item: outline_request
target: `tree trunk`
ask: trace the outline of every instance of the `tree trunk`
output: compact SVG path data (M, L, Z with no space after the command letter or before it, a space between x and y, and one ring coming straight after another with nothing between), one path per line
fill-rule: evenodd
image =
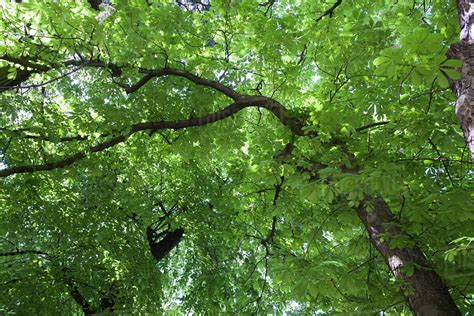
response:
M461 69L461 79L452 83L452 88L458 99L457 99L455 111L461 127L470 152L472 161L474 161L474 3L471 4L469 0L457 0L457 4L459 16L459 20L461 29L459 42L452 45L447 54L449 58L456 58L462 60L464 63Z
M394 217L389 208L382 198L376 198L374 199L366 198L363 204L357 208L357 212L368 232L370 241L383 257L390 270L397 280L402 283L401 289L412 312L416 315L461 315L448 290L442 279L434 270L429 267L428 261L420 249L416 247L410 248L407 247L391 249L389 245L390 241L395 237L407 237L400 228L398 222Z

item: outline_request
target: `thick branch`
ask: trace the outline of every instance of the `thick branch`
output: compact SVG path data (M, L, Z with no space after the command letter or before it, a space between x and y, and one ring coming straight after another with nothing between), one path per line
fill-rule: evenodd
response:
M366 196L356 211L367 231L371 242L384 259L390 271L401 285L402 292L410 308L415 315L461 315L442 279L430 265L422 251L417 247L409 244L394 248L389 244L395 239L412 241L414 240L401 229L399 221L395 218L390 209L383 199ZM349 169L341 165L341 172L354 172L358 170L357 163L353 161L353 167ZM346 153L351 161L355 159L342 144L341 150ZM301 172L312 172L311 168L296 168ZM315 163L316 169L320 166Z
M62 160L55 162L47 163L40 165L17 166L15 167L5 169L0 171L0 177L5 177L9 176L13 174L22 173L30 173L38 171L45 171L57 169L66 167L74 163L87 157L87 153L99 152L104 150L124 141L128 137L121 135L116 137L115 137L108 141L99 144L95 146L90 147L88 151L80 152L74 155L68 157Z
M22 57L16 57L4 54L5 55L0 56L0 59L16 64L18 64L24 67L35 69L36 71L45 72L50 70L50 67L40 64L32 62L30 58Z
M16 57L8 55L1 55L0 59L8 61L15 64L19 64L26 69L21 69L17 68L17 73L16 78L12 80L7 78L9 67L0 68L0 93L4 91L20 88L27 88L20 85L27 80L28 80L31 75L37 73L44 73L53 69L57 69L62 67L77 66L81 68L88 67L110 69L112 76L116 77L122 75L122 69L115 64L111 63L105 63L99 60L68 60L59 64L55 63L49 65L32 62L28 57ZM57 78L34 86L41 86L50 83L63 76ZM69 71L66 75L70 75Z
M164 68L157 70L150 70L142 69L139 71L145 74L145 75L141 80L134 85L124 90L128 93L132 93L139 89L142 86L147 83L150 79L165 76L176 76L185 78L194 83L198 85L206 86L222 93L234 100L240 99L241 95L231 88L216 81L211 80L200 77L186 71L177 69L169 68Z
M69 60L65 61L61 64L55 64L50 66L41 64L34 63L25 57L18 58L10 55L2 55L0 59L6 60L33 69L31 70L17 70L17 77L14 81L8 80L1 82L1 91L9 90L20 87L18 85L25 81L34 73L43 73L49 71L54 68L73 66L102 68L111 70L113 76L116 77L122 75L122 69L117 65L113 63L108 63L98 60ZM136 83L129 87L125 87L125 91L129 94L134 93L144 85L151 79L166 76L176 76L185 78L196 84L209 87L226 95L236 101L241 95L231 88L218 82L200 77L183 70L165 67L165 68L155 70L143 69L138 70L145 75ZM8 76L6 72L9 67L5 67L5 74L0 78Z
M294 119L288 117L288 110L274 100L269 98L258 96L245 96L223 109L201 117L184 120L174 121L148 122L134 124L130 127L130 131L125 135L120 135L99 144L91 147L87 150L68 157L58 161L37 165L18 166L0 170L0 177L5 177L19 173L30 173L38 171L47 171L66 167L74 163L87 157L87 153L93 153L100 152L123 142L130 136L138 132L148 130L155 131L165 129L171 129L176 130L198 126L202 126L222 120L233 115L246 107L258 107L267 109L271 112L285 125L291 129L294 134L303 136L302 123Z
M275 185L275 192L273 200L273 206L276 206L277 204L278 199L280 195L283 185L283 184L285 180L284 176L281 176L280 179L281 180L280 183L276 184Z
M69 60L65 62L64 61L64 66L72 66L70 65L77 66L86 67L99 68L110 69L112 74L112 76L117 77L122 75L122 69L117 65L113 63L106 63L102 61L98 60Z

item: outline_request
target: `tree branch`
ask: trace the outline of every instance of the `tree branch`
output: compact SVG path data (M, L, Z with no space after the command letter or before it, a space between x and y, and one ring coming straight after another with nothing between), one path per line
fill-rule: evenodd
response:
M227 86L216 81L211 80L200 77L186 71L172 68L161 68L163 69L154 70L140 69L140 72L146 75L139 81L134 85L124 90L129 94L136 91L142 86L147 83L150 79L165 76L173 76L182 77L187 79L195 84L205 86L211 88L224 94L229 97L235 101L239 99L241 95L231 88Z
M11 129L0 127L0 133L4 133L8 135L13 136L16 138L29 139L45 141L51 142L55 142L59 141L60 142L77 141L90 140L92 136L88 135L80 135L66 136L55 139L48 137L44 135L30 134L24 132L31 130L28 128L24 128L11 130ZM100 135L100 137L106 137L111 135L105 133Z
M390 123L387 121L383 121L381 122L376 122L365 125L355 129L356 132L360 132L364 130L369 129L373 127L376 127L386 125Z
M281 192L285 178L286 177L282 176L280 178L281 181L279 182L281 183L275 184L275 193L273 201L273 206L276 206L277 202Z
M98 152L102 151L119 143L123 142L127 138L126 136L120 135L98 145L90 147L88 151L83 151L59 161L37 165L18 166L1 170L0 171L0 177L5 177L9 176L13 174L22 173L30 173L38 171L45 171L52 170L65 167L70 165L78 161L87 157L87 153L91 153Z
M30 68L32 70L26 69L17 69L17 77L13 80L8 80L6 77L6 71L9 67L0 68L0 93L5 91L19 88L24 89L42 86L51 83L71 74L72 73L84 67L90 67L110 69L113 77L121 76L123 70L115 64L111 63L105 63L101 61L84 59L78 60L67 60L60 64L54 63L50 65L36 63L30 61L29 57L16 57L4 54L4 55L0 56L0 59L16 64L18 64L26 68ZM28 79L32 74L39 73L44 73L63 66L76 66L78 67L60 76L44 82L43 83L27 86L21 86L22 83Z
M48 254L44 252L36 250L16 250L18 251L10 252L0 252L0 257L5 256L14 256L19 255L32 254L43 255L47 256Z
M58 161L37 165L16 166L2 170L0 170L0 177L5 177L19 173L30 173L38 171L47 171L66 167L74 163L87 157L88 153L94 153L102 151L123 142L130 136L138 132L147 130L154 131L165 129L170 129L177 130L191 127L207 125L224 119L231 116L245 108L250 107L257 107L264 108L273 113L281 123L290 128L293 133L297 135L303 136L302 123L299 121L288 117L288 110L276 101L270 98L259 96L241 96L239 100L220 110L201 117L184 120L175 121L145 122L131 125L128 133L114 137L109 140L90 147L86 150L75 154Z
M337 0L336 3L335 3L319 17L316 20L316 22L318 22L324 18L325 16L329 15L329 17L332 17L334 13L334 11L342 2L342 0Z
M135 92L152 79L164 76L176 76L185 78L194 83L212 88L228 96L234 100L237 100L241 95L231 88L218 82L200 77L186 71L167 67L160 69L148 69L140 68L138 71L144 75L137 83L129 87L125 87L126 94L130 94ZM77 66L81 68L86 67L91 67L109 69L111 70L112 76L116 77L122 75L122 68L113 63L108 63L98 60L90 60L84 59L76 60L74 59L65 61L60 64L45 65L31 62L30 60L24 57L16 57L8 55L2 55L0 58L1 59L24 66L24 67L33 68L33 70L27 70L27 74L23 80L16 84L19 84L28 78L33 73L43 73L62 66ZM24 88L19 86L2 86L2 91L17 88ZM51 81L46 82L35 86L39 86L50 83ZM54 80L56 80L71 73L67 72L66 74Z
M70 285L69 284L70 289L70 293L72 297L76 302L79 306L80 305L85 315L91 315L95 314L96 311L92 308L88 302L76 286Z

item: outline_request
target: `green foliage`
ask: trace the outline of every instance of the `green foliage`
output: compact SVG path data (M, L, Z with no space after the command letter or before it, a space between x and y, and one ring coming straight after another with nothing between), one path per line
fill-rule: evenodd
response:
M391 1L345 0L333 12L316 21L335 1L253 1L211 1L210 11L192 12L180 9L173 1L112 1L113 10L104 18L85 1L56 1L1 4L0 70L9 67L1 86L17 79L21 71L47 65L50 70L34 72L20 88L0 93L0 168L50 163L85 150L86 158L62 169L0 177L0 253L35 249L45 254L0 256L0 314L79 314L82 308L71 297L70 284L76 285L91 304L97 307L104 293L117 292L115 311L126 314L241 314L387 313L393 315L410 313L384 261L367 239L367 234L354 210L367 194L384 197L404 230L414 239L394 238L389 247L419 247L452 289L452 294L463 314L472 310L473 281L472 251L474 175L454 112L449 80L458 80L460 61L444 57L449 45L458 39L456 7L447 1ZM117 135L129 136L132 123L174 121L203 116L226 107L231 101L219 92L177 76L154 78L130 95L121 88L141 80L140 69L160 69L164 67L180 69L222 83L243 94L270 95L289 110L288 118L304 120L306 133L317 132L317 137L295 137L271 112L251 107L212 124L184 129L137 132L109 149L94 154L88 148ZM169 208L176 203L182 211L169 219L170 228L184 228L183 241L160 263L153 261L144 230L162 217L158 202ZM290 141L296 147L288 157L276 158ZM32 66L9 61L6 56L26 57ZM108 66L96 67L85 62L99 60ZM115 77L111 64L120 66L122 74ZM407 265L405 273L410 276L418 267ZM275 217L274 236L267 240ZM281 185L281 191L275 199L276 186Z

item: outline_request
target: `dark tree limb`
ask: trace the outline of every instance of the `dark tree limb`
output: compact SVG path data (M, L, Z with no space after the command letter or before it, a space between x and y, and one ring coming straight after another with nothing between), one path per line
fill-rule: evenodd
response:
M177 130L197 126L202 126L213 123L231 116L245 108L250 107L257 107L264 108L273 113L281 123L289 127L294 134L302 136L304 135L301 122L288 117L288 110L275 100L260 96L243 96L227 107L223 109L201 117L177 121L148 122L133 124L127 134L117 136L91 147L87 150L62 159L58 161L37 165L16 166L2 170L0 170L0 177L7 177L14 174L21 173L31 173L41 171L47 171L67 167L82 159L86 158L89 153L94 153L103 151L125 141L130 136L138 132L147 130L152 131L167 129Z
M324 18L326 16L332 17L334 13L334 11L338 6L342 4L342 0L337 0L334 4L321 15L316 19L316 22L318 22Z
M69 289L69 293L76 303L80 306L82 310L85 315L94 315L113 312L113 308L116 303L116 292L112 289L114 288L113 284L110 290L107 294L102 293L100 298L98 304L90 304L89 302L81 292L75 283L72 279L66 278L65 281L66 284Z
M407 247L391 249L390 245L390 241L397 237L404 236L408 236L400 229L398 220L394 217L385 201L381 198L371 198L367 197L357 209L357 213L368 233L370 241L382 256L390 270L397 280L402 283L401 289L412 312L416 315L461 315L459 310L452 298L445 284L438 274L431 268L426 257L418 247Z
M431 267L429 262L419 247L410 245L394 248L390 246L391 241L397 238L413 241L412 237L408 235L401 229L399 220L394 216L389 207L382 198L367 196L356 209L358 216L368 232L369 240L381 255L390 271L399 283L403 295L412 312L416 315L460 315L460 312L449 292L447 287L440 275ZM341 171L353 173L359 170L355 161L354 166L349 169L341 166ZM340 149L348 155L349 160L355 160L342 143ZM300 173L308 172L307 168L299 168ZM321 166L315 163L316 170Z
M81 308L82 308L83 312L86 316L91 315L95 315L96 311L88 302L76 286L70 286L69 292L72 297Z
M58 80L84 67L101 68L110 70L112 76L115 77L121 76L122 72L121 68L115 64L111 63L106 63L96 60L68 60L60 64L56 63L49 65L33 62L28 58L24 56L20 57L16 57L8 55L1 55L0 59L8 61L12 63L21 65L24 69L16 68L17 73L15 79L8 79L8 70L12 67L4 67L0 68L0 93L8 90L19 89L23 89L42 86ZM45 73L53 69L58 69L62 67L68 67L71 66L76 66L79 67L70 71L65 74L42 83L25 87L20 85L24 82L29 79L32 74L36 74Z
M223 84L213 80L211 80L197 76L189 72L183 70L171 68L165 68L154 70L141 69L140 72L146 74L143 78L134 85L124 90L129 94L136 91L145 84L151 79L160 77L165 76L172 76L183 77L196 84L208 87L220 92L234 100L238 100L242 96L231 88Z
M45 255L47 256L48 254L42 251L34 250L16 250L18 251L8 252L0 252L0 257L5 256L10 256L23 255L32 254L41 255Z
M89 5L90 3L91 8L92 8L97 11L100 11L100 3L101 5L103 1L101 0L88 0Z
M56 162L52 162L39 165L18 166L5 169L0 171L0 177L6 177L18 173L30 173L40 171L45 171L63 168L72 164L87 157L87 153L99 152L104 150L124 141L126 138L126 136L120 135L98 145L90 147L88 151L78 153Z
M91 139L91 137L87 135L82 135L66 136L58 138L57 140L46 136L40 135L17 133L15 131L11 131L0 128L0 131L4 131L12 133L18 138L25 139L29 139L45 141L52 142L61 142L80 141L87 140ZM100 136L103 137L109 136L108 134L104 134Z
M8 55L1 55L0 59L21 65L26 68L31 68L31 70L17 70L17 78L14 80L6 80L7 72L9 67L0 68L0 91L3 91L22 87L18 85L25 81L34 73L44 73L53 69L57 69L61 67L77 66L82 68L86 67L110 69L113 77L119 77L122 73L122 68L113 63L108 63L98 60L88 60L84 59L78 60L73 59L65 61L62 63L56 63L50 66L33 62L25 57L16 57ZM152 79L165 76L176 76L185 78L196 84L206 86L222 93L236 101L241 95L231 88L218 82L197 76L189 72L183 70L166 67L161 69L146 69L142 68L138 71L144 75L138 82L131 86L123 88L129 94L135 92ZM4 68L4 74L1 72Z
M277 202L281 192L285 178L286 177L282 176L280 178L280 182L277 184L275 184L275 192L273 200L273 206L276 206L277 204Z
M359 127L354 130L357 132L361 132L367 129L369 129L375 127L381 126L389 124L389 122L387 121L384 121L380 122L376 122L372 123Z
M182 239L184 232L184 230L180 228L167 232L163 234L159 234L149 225L146 230L147 239L149 244L150 250L153 256L158 263L172 250L177 246ZM161 240L157 240L161 235L165 235Z

